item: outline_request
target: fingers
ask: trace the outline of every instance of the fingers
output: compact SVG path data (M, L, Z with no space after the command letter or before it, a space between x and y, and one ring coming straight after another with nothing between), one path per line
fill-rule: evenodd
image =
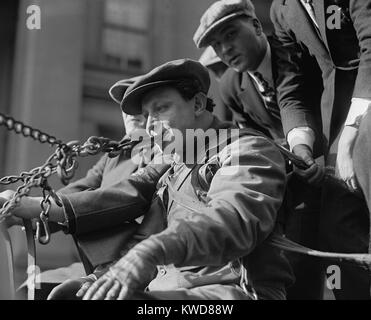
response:
M355 178L356 177L353 177L350 182L351 186L353 190L358 190L358 187L357 182Z
M357 182L355 177L354 176L350 178L345 181L346 184L348 188L352 191L357 191L358 189L358 187Z
M84 296L88 289L91 287L92 283L92 282L89 281L84 283L76 294L76 297L80 298Z
M315 174L317 170L317 166L313 165L311 167L305 170L301 169L295 168L295 172L300 176L306 179L308 179L313 175Z
M337 165L339 170L339 174L340 178L344 181L350 191L358 191L358 185L354 170L352 157L347 154L341 154L343 155L338 154L337 161Z
M294 171L295 173L309 184L316 186L320 185L323 180L325 173L324 168L316 163L313 163L311 167L305 170L299 169L295 167Z
M313 171L310 177L308 177L308 183L314 185L319 185L323 180L325 173L324 168L318 165L319 164L315 164L309 169L313 168Z
M127 286L124 286L117 280L105 278L101 278L94 283L89 285L84 292L83 300L122 300L126 299L131 296ZM83 288L79 292L80 298L82 294Z
M306 145L302 144L301 144L294 146L293 150L292 150L294 154L298 156L303 159L305 163L309 166L311 166L315 163L313 157L312 151L310 147Z
M86 293L83 298L83 300L103 300L106 296L107 292L111 289L114 284L115 283L113 279L105 277L103 277L99 279L93 284L91 286Z
M118 297L117 300L126 300L130 298L131 294L127 286L126 286L122 287L122 288Z
M113 285L109 291L108 291L106 295L105 300L114 300L118 297L121 290L121 285L119 281L117 280L115 280Z
M10 200L13 196L15 192L12 190L6 190L0 193L0 197L6 199L6 200Z
M47 298L47 300L68 300L75 299L75 295L77 290L81 287L83 279L82 281L81 277L80 279L73 279L67 280L61 284L55 287L50 293Z

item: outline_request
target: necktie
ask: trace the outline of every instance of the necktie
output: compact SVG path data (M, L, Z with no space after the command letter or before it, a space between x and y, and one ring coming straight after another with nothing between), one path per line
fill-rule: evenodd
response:
M280 120L280 113L277 104L276 93L274 89L269 85L268 81L264 78L262 74L258 72L254 72L254 75L259 83L260 83L262 90L260 89L261 94L265 102L267 110L269 111L272 116Z
M318 24L316 20L315 12L313 6L312 0L302 0L302 4L303 3L305 8L312 20L316 26L318 28L319 28Z

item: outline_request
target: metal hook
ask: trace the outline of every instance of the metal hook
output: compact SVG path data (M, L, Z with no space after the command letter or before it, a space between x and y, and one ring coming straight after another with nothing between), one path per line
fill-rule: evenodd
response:
M42 210L40 214L39 221L36 222L36 238L39 242L41 244L45 245L49 243L50 241L50 230L48 222L49 218L49 212L51 207L51 203L49 199L52 196L49 194L45 196L45 193L43 199L40 203ZM42 236L41 224L41 222L43 226L44 236ZM43 193L45 190L44 188Z
M47 244L50 242L50 231L48 222L48 218L43 211L40 215L40 219L41 221L42 222L38 221L36 223L36 238L40 244L46 245ZM43 226L45 235L43 237L41 234L41 223Z

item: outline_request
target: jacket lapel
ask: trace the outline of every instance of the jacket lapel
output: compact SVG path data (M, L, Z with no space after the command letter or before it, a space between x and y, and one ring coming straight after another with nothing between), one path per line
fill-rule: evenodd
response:
M287 0L282 5L282 11L285 17L287 22L292 30L295 30L295 34L298 36L298 40L300 40L309 48L311 48L323 55L323 54L328 55L328 50L321 36L323 33L319 34L318 30L307 13L305 9L299 0ZM323 17L319 17L320 21L324 20L324 11L319 8L314 7L318 12L322 12ZM313 3L316 3L316 7L320 1L323 8L323 1L318 0L314 0ZM320 30L324 28L325 24L323 23L319 23L320 27Z
M244 112L248 113L253 120L257 123L261 123L264 125L271 125L271 117L269 113L266 108L265 104L261 95L256 88L251 77L247 73L243 73L241 84L241 91L239 94L239 98L242 103L244 108Z
M325 45L327 50L328 50L327 40L326 31L326 26L325 7L325 3L324 5L325 0L313 0L313 5L316 16L316 20L319 26L319 30L322 38L322 40Z

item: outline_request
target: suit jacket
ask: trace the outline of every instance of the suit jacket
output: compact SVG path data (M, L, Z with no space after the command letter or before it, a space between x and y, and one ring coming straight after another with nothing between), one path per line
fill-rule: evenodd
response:
M273 45L277 58L278 73L277 82L278 97L285 134L295 127L304 126L315 127L315 120L312 106L305 101L303 94L306 90L303 78L303 72L304 66L303 57L307 52L316 59L321 70L324 87L324 91L322 96L321 111L323 132L328 141L325 150L325 154L332 153L328 160L332 165L337 148L337 141L350 107L352 97L371 99L371 23L371 0L357 0L337 1L343 8L347 19L342 19L341 30L330 30L326 28L326 22L328 18L325 13L328 5L335 4L335 0L313 0L319 31L314 25L299 0L274 0L271 9L271 17L275 30Z
M220 90L221 98L225 106L231 109L233 113L234 120L238 123L240 127L249 127L260 131L274 139L285 139L281 120L273 117L266 107L261 92L257 89L253 79L248 73L239 73L234 70L229 68L222 77L220 85ZM309 100L311 105L316 106L316 123L320 124L319 115L320 97L322 92L321 79L319 69L315 61L309 55L305 55L305 61L306 67L304 80L307 85L306 87L305 98ZM272 65L273 77L275 78L277 74L276 53L275 55L274 48L271 44L272 60ZM319 125L316 125L316 132L321 136ZM270 44L273 40L268 36L268 40ZM277 102L277 111L279 109Z
M225 106L231 109L233 113L234 120L238 123L240 128L252 128L260 131L274 139L280 139L284 138L281 121L272 116L266 107L261 94L256 88L254 84L254 80L246 73L238 73L232 69L228 69L221 79L220 86L220 92L222 101Z

